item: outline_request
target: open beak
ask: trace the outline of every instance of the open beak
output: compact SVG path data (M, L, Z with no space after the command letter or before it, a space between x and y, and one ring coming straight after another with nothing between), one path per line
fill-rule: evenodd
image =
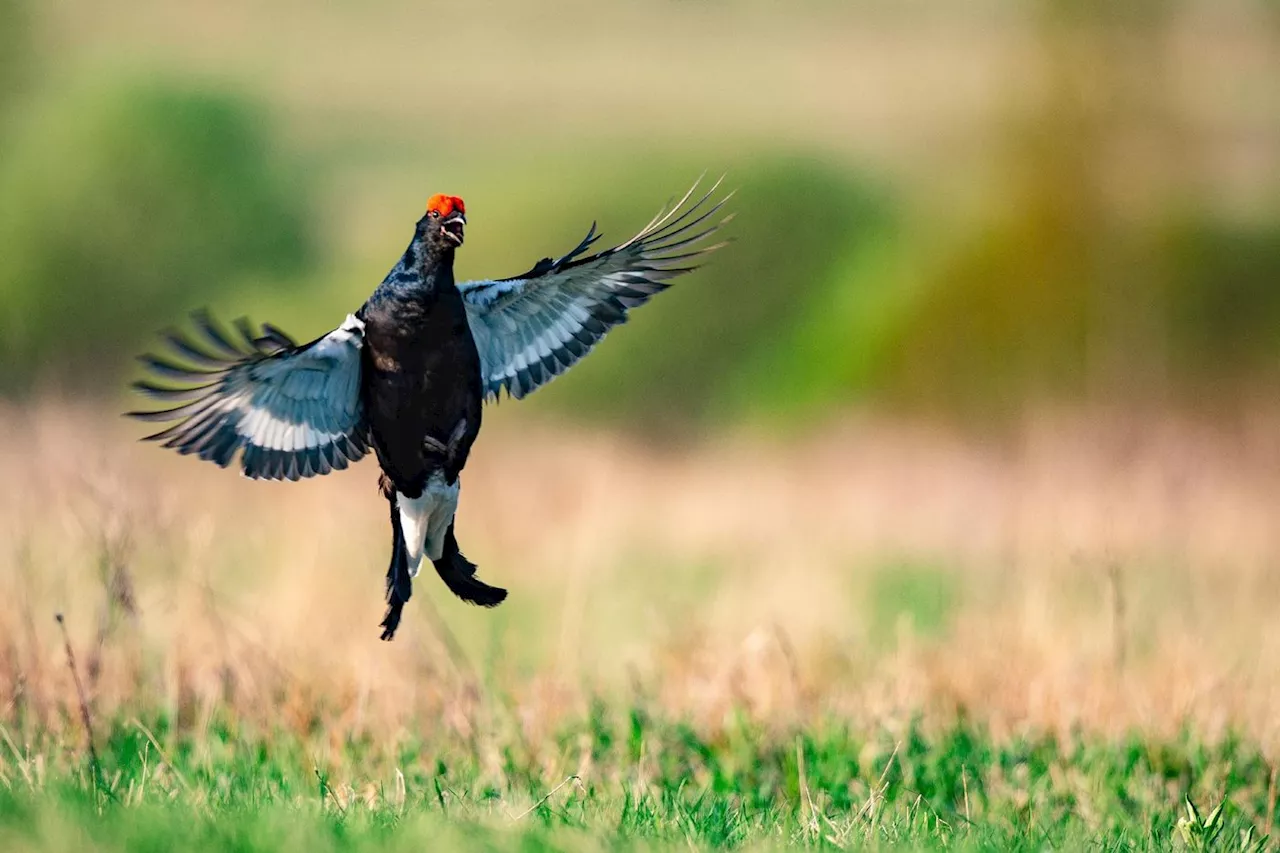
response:
M440 226L442 234L459 246L464 242L464 230L466 222L465 217L462 213L455 212L446 217Z

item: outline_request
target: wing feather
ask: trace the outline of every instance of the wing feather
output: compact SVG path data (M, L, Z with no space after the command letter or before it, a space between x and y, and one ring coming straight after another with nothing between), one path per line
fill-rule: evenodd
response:
M472 281L458 285L467 307L468 319L481 359L485 395L496 400L503 391L518 400L563 373L590 351L615 326L627 321L628 313L671 285L668 281L697 267L697 261L725 244L698 245L733 217L728 216L708 226L707 221L720 212L732 194L711 202L721 182L717 181L692 203L699 181L676 203L665 206L631 240L588 256L586 253L600 238L594 222L583 240L572 250L555 261L545 257L522 276L486 281Z
M235 334L221 327L207 311L193 314L193 335L171 330L163 335L173 354L146 354L139 359L151 375L133 384L136 391L171 407L128 413L139 420L170 424L147 438L176 450L227 467L239 451L241 468L248 478L295 480L343 469L368 452L367 426L359 396L363 323L351 315L339 328L307 344L299 345L274 326L266 325L259 335L245 319L234 321Z

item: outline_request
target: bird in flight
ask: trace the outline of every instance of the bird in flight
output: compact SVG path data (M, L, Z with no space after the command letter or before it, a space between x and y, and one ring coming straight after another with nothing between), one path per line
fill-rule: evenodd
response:
M432 195L405 252L365 303L331 332L302 345L271 324L255 328L242 318L229 331L202 310L193 315L194 334L171 330L162 335L169 351L139 357L148 374L133 387L165 408L129 413L132 417L169 426L145 438L227 468L237 456L244 475L253 479L296 480L344 469L373 449L381 468L380 489L389 503L393 542L381 639L392 640L424 560L429 560L449 590L466 602L491 608L506 599L507 590L484 583L459 549L454 526L462 472L481 425L483 404L505 393L519 400L570 368L629 314L724 243L706 242L730 217L713 220L729 197L713 200L719 181L693 201L697 183L675 205L668 205L629 241L588 255L599 237L594 223L578 246L558 259L544 258L520 276L456 283L453 263L467 224L464 201L456 196Z

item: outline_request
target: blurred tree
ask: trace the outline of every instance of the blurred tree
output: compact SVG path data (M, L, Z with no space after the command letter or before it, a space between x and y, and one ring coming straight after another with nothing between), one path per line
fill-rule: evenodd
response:
M1199 388L1211 388L1230 393L1246 389L1252 382L1276 382L1280 369L1280 215L1267 224L1236 223L1194 214L1175 221L1163 231L1160 249L1167 259L1169 273L1166 285L1172 369Z
M28 81L31 58L31 22L29 12L24 0L0 0L0 136L6 131L13 102Z
M599 352L534 403L648 428L679 428L693 418L743 412L789 426L870 394L951 414L1016 415L1034 398L1198 404L1211 391L1280 371L1280 208L1249 222L1226 214L1215 182L1218 128L1199 126L1183 102L1179 16L1186 8L1175 0L1039 0L1034 7L1039 73L1016 91L1035 94L1028 108L1012 113L1002 133L982 211L968 211L953 235L904 230L884 198L850 171L803 160L776 160L745 169L733 246L609 338ZM931 218L941 202L930 194Z
M828 297L851 252L869 236L877 237L890 216L881 192L846 170L806 158L772 158L740 170L736 194L729 206L736 218L723 232L734 243L712 256L694 278L676 281L671 291L638 312L628 324L610 333L608 340L568 378L549 387L536 398L542 405L658 433L678 430L696 420L740 411L745 405L786 396L783 389L770 389L767 383L785 381L777 375L776 342L791 339L817 298ZM735 393L746 386L762 385L751 396ZM811 363L805 367L819 372L823 365Z
M909 253L915 246L907 241L900 212L888 193L846 174L826 180L827 190L840 195L837 219L849 229L845 235L822 246L808 274L813 278L786 293L787 307L740 358L713 398L718 411L752 418L785 429L812 421L870 395L884 376L885 341L913 307L919 293L910 273Z
M1038 102L1010 125L990 196L996 200L978 226L927 278L923 292L889 340L885 386L901 400L956 411L1017 413L1030 396L1065 396L1098 401L1194 402L1280 369L1280 209L1249 223L1217 208L1207 141L1182 115L1172 78L1172 28L1179 4L1164 0L1114 4L1091 0L1044 0L1038 5L1042 64Z
M1185 177L1186 154L1171 127L1163 53L1170 3L1158 0L1116 5L1094 1L1044 0L1038 7L1042 52L1041 96L1034 109L1013 122L997 166L1001 182L990 195L999 200L972 236L936 271L915 312L904 321L894 348L891 387L913 400L950 406L1017 409L1029 394L1070 392L1098 398L1139 393L1163 394L1165 332L1159 290L1160 266L1141 236L1141 225ZM1156 149L1134 159L1135 144Z
M313 256L308 199L270 139L261 110L235 97L156 85L98 88L53 98L19 127L0 171L0 313L6 333L0 347L6 367L0 377L4 391L22 390L38 379L51 379L83 388L122 371L129 348L155 330L248 276L295 278Z

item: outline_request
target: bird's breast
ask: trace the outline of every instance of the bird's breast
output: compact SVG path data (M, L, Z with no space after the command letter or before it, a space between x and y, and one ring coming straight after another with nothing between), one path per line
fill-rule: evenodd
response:
M465 462L480 425L482 398L479 358L464 317L461 323L443 299L431 311L398 315L390 313L370 318L366 326L364 393L366 414L382 466L400 489L414 496L432 473L446 467L452 480ZM455 452L443 454L432 448L455 447Z

